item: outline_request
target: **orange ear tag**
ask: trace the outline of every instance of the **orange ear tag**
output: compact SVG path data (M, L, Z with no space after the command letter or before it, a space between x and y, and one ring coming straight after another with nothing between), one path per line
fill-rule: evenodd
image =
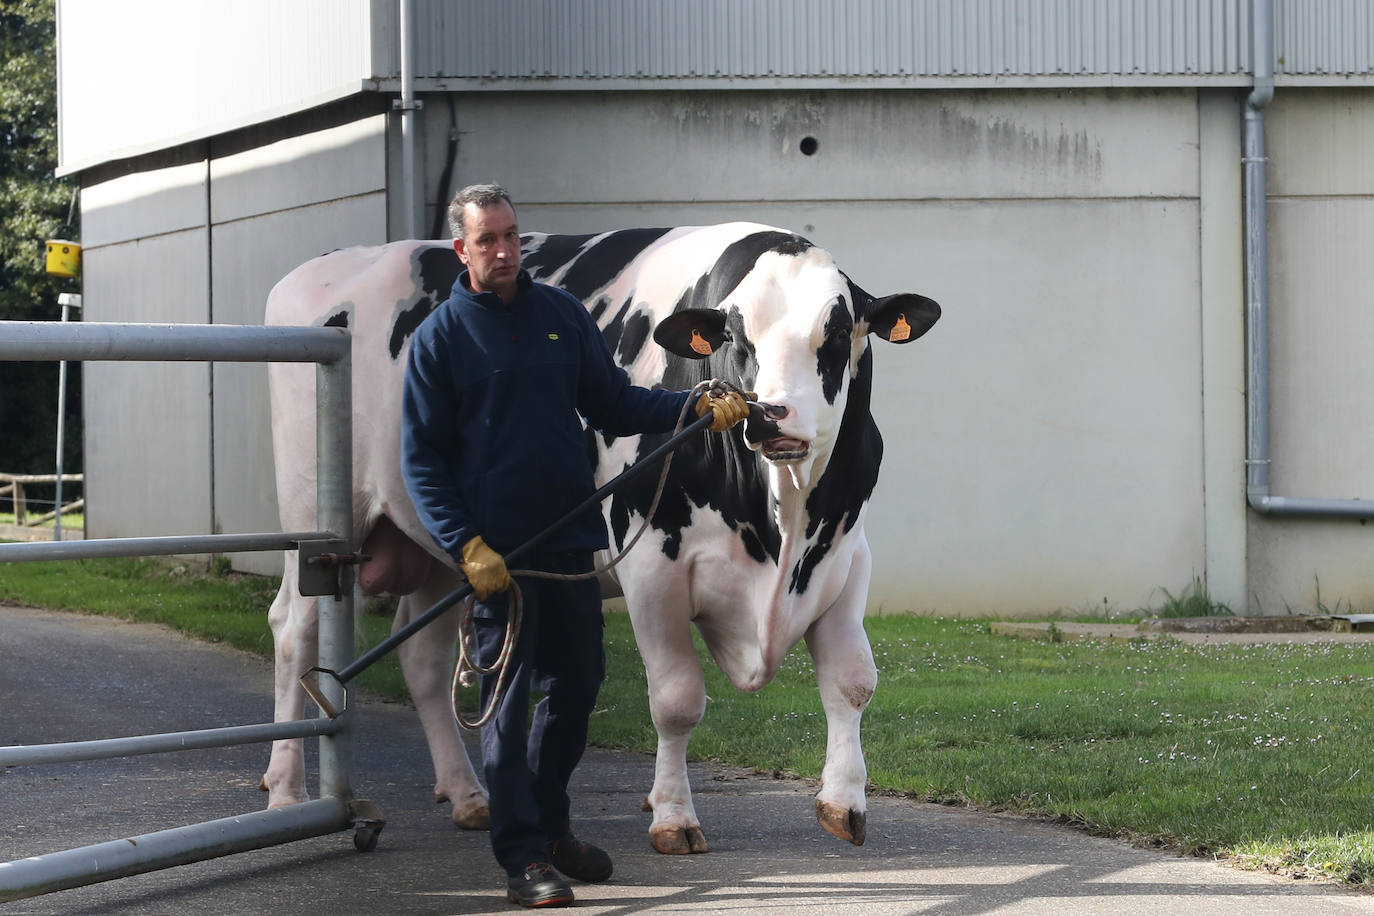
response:
M908 340L911 336L911 327L907 322L903 313L899 313L897 320L892 329L888 338L890 342L900 342Z
M690 348L695 352L705 356L713 353L713 347L708 341L701 337L697 330L693 328L690 344Z

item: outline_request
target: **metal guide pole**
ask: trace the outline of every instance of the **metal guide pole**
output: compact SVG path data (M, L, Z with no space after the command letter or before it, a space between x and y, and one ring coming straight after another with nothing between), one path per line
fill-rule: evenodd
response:
M350 541L353 537L352 497L352 425L351 358L345 357L331 364L320 364L317 369L317 526ZM344 664L353 654L354 611L353 602L353 566L342 565L336 568L338 579L335 595L318 598L319 664L325 668ZM351 722L346 718L344 729L320 740L320 793L345 800L351 798L352 750ZM343 686L339 684L328 686L326 698L338 708L344 707Z

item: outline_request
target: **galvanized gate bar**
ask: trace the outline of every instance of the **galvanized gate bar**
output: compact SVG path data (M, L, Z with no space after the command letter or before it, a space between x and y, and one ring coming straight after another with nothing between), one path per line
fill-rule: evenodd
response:
M175 751L221 747L274 740L335 734L341 727L338 721L324 717L317 718L178 732L48 744L0 746L0 767L70 762L142 755Z
M316 526L325 531L341 532L342 538L353 538L352 456L352 385L351 350L346 350L336 362L317 364L316 399L317 511ZM331 668L346 664L353 655L355 623L353 601L354 566L339 566L336 594L317 597L318 640L318 665ZM335 734L322 736L319 741L319 794L351 799L352 731L346 727ZM346 708L343 684L328 686L325 695L334 708Z
M345 830L354 820L349 804L341 798L324 798L299 804L241 815L4 863L0 863L0 903L110 880Z
M295 327L177 324L125 324L86 322L61 324L52 322L0 321L0 361L119 360L331 363L348 356L352 342L346 329L331 327Z
M105 756L189 748L318 734L320 793L318 800L0 864L0 903L334 832L363 823L377 824L381 812L352 796L350 714L334 720L319 719L107 740ZM340 532L342 541L352 538L352 450L351 335L342 328L22 322L0 321L0 361L104 360L316 362L317 524L324 532ZM103 548L99 540L58 544L15 545L5 551L11 559L228 552L255 549L294 548L300 542L329 536L316 533L113 539ZM353 655L352 569L340 566L337 592L317 600L319 663L336 669ZM85 759L95 741L72 745L74 756L55 759ZM27 751L62 754L45 746L11 749L18 759ZM342 684L330 688L335 706L344 704Z
M0 562L59 560L242 552L296 549L299 541L332 539L337 536L326 532L306 532L302 533L276 533L115 538L57 542L31 542L0 544Z

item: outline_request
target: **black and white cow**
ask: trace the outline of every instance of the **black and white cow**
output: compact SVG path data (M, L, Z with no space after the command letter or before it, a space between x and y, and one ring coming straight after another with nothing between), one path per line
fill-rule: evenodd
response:
M680 448L650 530L615 572L626 599L649 684L651 713L660 738L654 784L645 801L653 813L649 839L660 853L702 852L708 847L692 805L685 758L689 735L704 713L706 691L689 630L694 623L721 669L740 690L755 691L771 681L788 650L804 638L814 660L829 734L816 815L828 832L857 844L864 842L866 770L859 741L859 720L876 687L877 672L862 624L872 564L862 522L878 473L883 444L870 410L872 366L868 335L904 344L928 331L941 314L933 300L907 292L877 300L847 279L828 253L791 232L747 222L713 226L624 230L580 236L524 235L523 264L535 278L566 289L587 303L619 364L641 385L682 389L708 377L725 378L757 393L767 412L726 435L708 434ZM458 585L460 579L423 530L405 494L399 467L399 404L408 335L445 298L460 266L449 242L400 242L331 253L300 267L277 284L268 301L270 324L348 326L353 332L356 539L373 559L359 572L364 589L402 593L398 627ZM448 702L456 615L446 615L400 648L403 669L427 734L436 773L436 797L452 800L454 822L472 828L486 823L486 799L463 750ZM313 369L276 363L270 368L279 501L285 531L313 527ZM295 593L294 557L288 556L284 580L270 616L277 647L278 718L297 717L304 704L296 678L313 663L314 602ZM634 533L657 485L652 473L614 495L605 508L614 548ZM263 783L274 806L304 798L299 742L277 742ZM607 437L587 432L598 457L598 484L609 479L656 446L664 436Z

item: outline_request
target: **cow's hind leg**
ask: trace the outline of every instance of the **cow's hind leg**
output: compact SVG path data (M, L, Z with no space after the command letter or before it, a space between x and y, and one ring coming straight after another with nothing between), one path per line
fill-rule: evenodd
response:
M838 601L808 631L805 638L816 665L818 685L828 725L826 760L822 774L822 787L814 803L818 820L827 831L858 846L864 844L866 831L866 768L860 742L860 720L877 686L877 671L862 621L871 561L866 546L856 555L853 568Z
M654 813L648 836L655 851L667 854L702 853L709 849L694 809L686 766L686 750L691 733L704 714L706 697L703 674L692 642L689 624L679 620L674 627L670 614L663 613L666 606L649 601L652 617L634 620L636 639L646 667L651 714L658 736L654 783L643 808Z
M305 692L299 681L301 675L315 665L317 656L317 613L315 599L299 595L296 586L296 552L286 553L285 573L277 595L269 612L269 622L274 641L275 657L274 679L275 695L274 721L300 720L304 716ZM268 767L260 782L260 788L269 793L268 807L277 807L305 801L307 797L304 773L303 738L273 741Z
M452 820L459 828L481 830L490 827L488 797L471 765L452 709L451 690L454 667L458 612L455 608L445 613L400 645L397 650L404 677L422 723L435 771L435 800L452 802ZM458 577L436 565L435 572L422 587L401 599L393 631L423 613L460 584Z

